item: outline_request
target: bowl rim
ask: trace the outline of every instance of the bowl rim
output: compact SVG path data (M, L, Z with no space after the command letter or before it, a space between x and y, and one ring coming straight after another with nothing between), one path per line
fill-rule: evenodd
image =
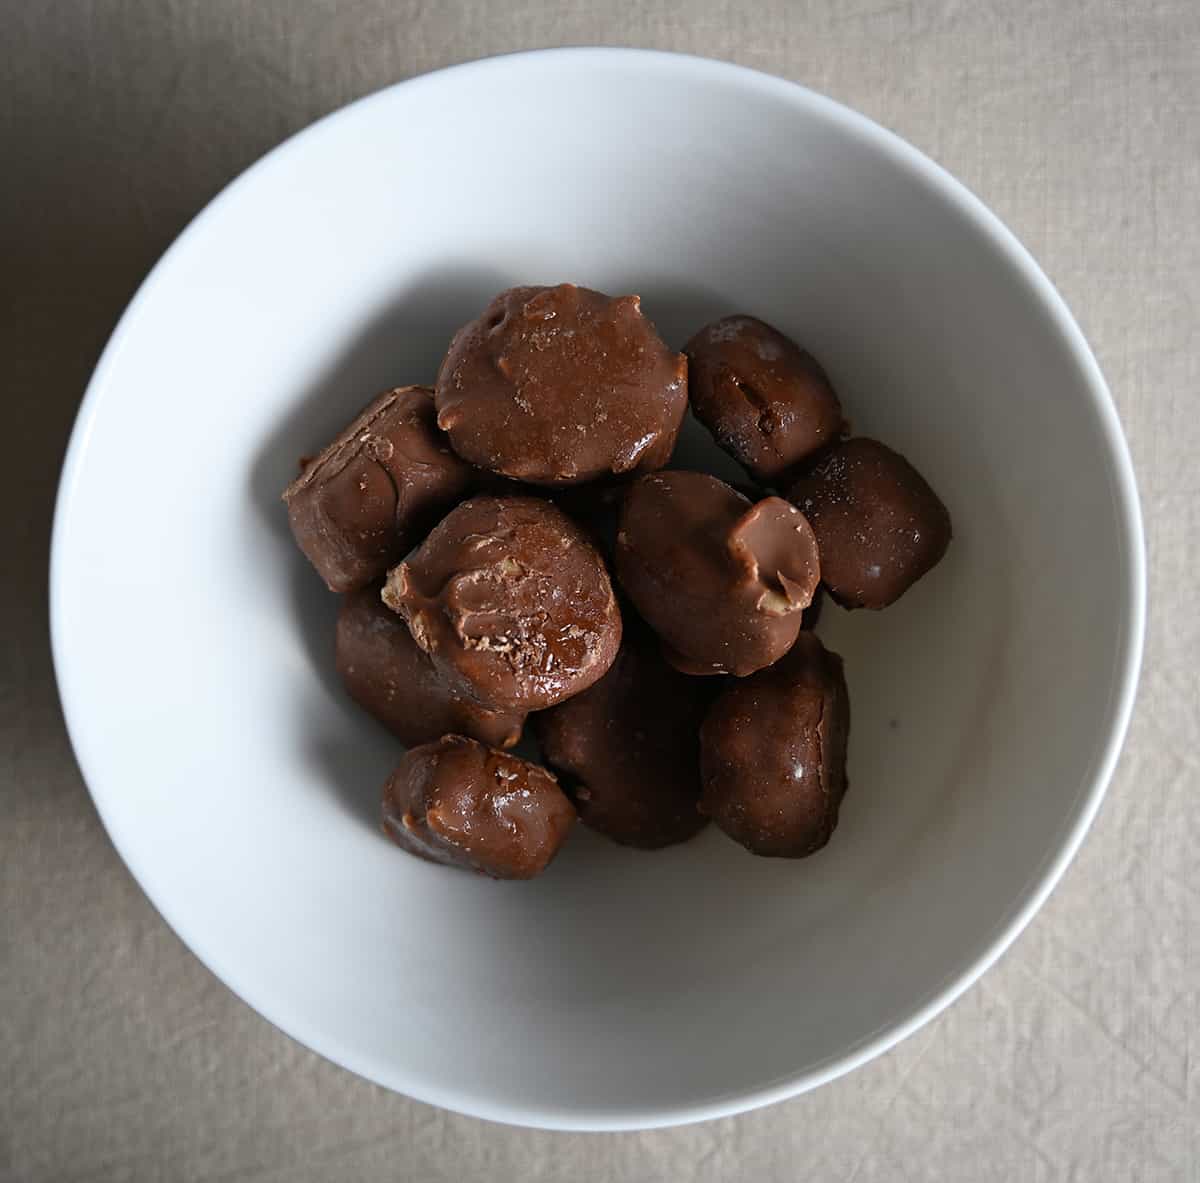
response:
M90 378L71 432L58 487L51 535L49 596L52 657L68 736L104 828L131 874L164 920L195 956L240 999L296 1042L359 1076L423 1102L474 1117L524 1127L570 1131L612 1131L660 1128L726 1117L784 1100L836 1079L893 1047L948 1007L999 959L1042 906L1076 853L1100 806L1120 753L1134 705L1143 651L1146 611L1146 571L1143 526L1134 469L1112 397L1094 355L1062 297L1021 242L976 195L928 156L873 120L798 83L732 63L699 56L647 49L581 46L515 52L468 61L395 83L343 106L287 138L234 178L191 219L143 280L116 325ZM1090 394L1111 468L1120 547L1129 569L1105 734L1058 848L1047 855L1001 921L963 956L961 968L933 987L905 1019L871 1032L845 1051L807 1069L699 1103L624 1110L531 1106L434 1087L337 1045L336 1037L300 1030L281 1014L278 1004L239 987L239 974L175 923L169 901L159 900L147 889L134 854L110 820L87 733L87 708L72 677L72 661L64 646L66 598L62 575L68 545L66 520L110 372L181 243L239 193L269 161L298 152L366 106L392 100L396 91L454 86L461 77L518 70L551 60L569 59L576 70L622 61L672 77L729 82L797 109L806 109L837 125L949 200L1020 276L1068 348Z

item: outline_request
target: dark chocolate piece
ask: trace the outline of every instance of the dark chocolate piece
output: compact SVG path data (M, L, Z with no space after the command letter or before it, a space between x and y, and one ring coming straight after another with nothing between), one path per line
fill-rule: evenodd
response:
M623 504L615 563L619 581L641 615L662 638L667 659L684 673L747 675L776 661L794 642L820 577L815 539L803 515L780 497L768 497L755 504L716 478L702 473L671 471L644 476L631 486Z
M755 854L779 857L803 857L826 845L837 823L839 807L847 786L845 766L849 724L849 705L841 658L825 649L813 633L804 631L788 654L772 667L728 685L710 709L701 729L702 809L726 833Z
M805 459L837 439L844 426L840 402L818 361L775 328L750 316L725 317L701 329L684 347L689 360L689 395L694 414L713 434L718 444L760 481L769 485L785 484Z
M551 774L539 766L461 736L449 735L408 751L383 788L383 831L403 849L435 862L476 871L497 879L529 879L541 873L556 854L574 822L575 810Z
M696 834L708 821L697 810L700 789L698 729L716 688L711 680L687 677L666 664L650 631L627 623L622 647L609 671L591 688L552 709L533 715L533 725L545 759L574 797L581 821L620 843L650 849L682 842Z
M951 539L951 522L946 508L927 483L904 457L871 438L854 438L836 446L793 486L788 496L807 516L818 542L822 579L832 596L842 607L880 609L893 603L941 559Z
M525 716L521 711L491 711L460 695L455 695L427 655L416 645L403 619L382 603L378 583L347 594L343 599L337 622L335 659L337 670L349 696L409 747L427 743L449 733L462 734L494 747L510 748L519 740Z
M459 455L477 466L539 486L577 483L616 473L653 470L667 463L687 406L686 358L669 350L643 315L637 295L615 298L568 283L552 287L517 287L496 295L480 317L456 333L438 375L436 389L438 422Z
M283 494L295 541L333 592L351 591L380 577L415 545L442 515L468 491L476 477L472 469L452 452L436 425L432 393L428 388L413 386L390 390L378 396L329 446L307 464Z
M621 639L621 618L603 560L580 528L548 501L526 496L480 496L460 504L431 532L426 541L390 574L383 590L384 603L405 617L416 643L428 654L453 690L493 710L527 710L545 708L585 689L603 676L615 656Z

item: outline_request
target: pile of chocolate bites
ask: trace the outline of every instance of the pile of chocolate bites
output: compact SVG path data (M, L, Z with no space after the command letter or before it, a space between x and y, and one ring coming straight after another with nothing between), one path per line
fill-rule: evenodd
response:
M383 790L383 828L402 847L425 858L503 878L529 878L544 870L578 818L619 843L650 849L686 841L710 821L755 854L801 858L829 841L845 789L849 708L842 663L811 631L822 589L843 608L884 608L939 561L952 535L948 511L906 459L873 439L849 438L837 395L815 359L771 326L748 316L731 316L702 328L678 355L664 344L632 295L618 298L566 284L505 290L453 337L433 389L410 385L380 394L283 494L296 542L331 590L343 596L336 633L336 664L349 696L409 746ZM737 489L708 474L667 468L690 400L692 411L755 483ZM529 723L546 767L509 754Z

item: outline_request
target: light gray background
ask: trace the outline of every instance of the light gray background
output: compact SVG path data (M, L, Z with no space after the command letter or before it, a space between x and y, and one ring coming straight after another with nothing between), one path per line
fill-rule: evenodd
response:
M1196 569L1200 530L1200 6L1193 0L679 2L352 0L128 0L0 2L0 449L0 792L0 1066L0 1178L19 1180L710 1180L1195 1180L1200 1177L1200 637ZM813 1094L746 1116L678 1130L623 1135L565 1135L512 1130L434 1110L363 1083L290 1042L239 1002L187 953L135 887L102 832L63 733L47 650L44 578L52 498L66 435L93 362L135 284L187 220L229 179L288 133L369 90L449 63L513 49L573 43L655 46L733 59L805 83L869 114L939 160L987 201L1031 249L1074 309L1111 383L1137 464L1148 528L1151 610L1143 686L1126 753L1089 842L1050 902L1012 951L952 1009L884 1058Z

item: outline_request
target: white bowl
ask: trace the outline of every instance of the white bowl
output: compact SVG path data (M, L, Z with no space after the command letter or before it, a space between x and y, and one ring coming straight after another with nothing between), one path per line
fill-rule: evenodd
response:
M975 198L918 152L865 119L800 87L721 63L637 51L566 50L488 60L398 85L337 113L279 147L216 198L169 250L131 304L99 364L80 413L62 479L53 545L52 618L56 666L71 737L101 815L120 853L167 921L229 987L284 1031L353 1071L430 1103L506 1122L577 1129L643 1128L728 1114L809 1089L878 1054L948 1004L998 956L1040 905L1082 839L1113 767L1134 696L1144 615L1143 542L1131 465L1104 381L1071 315L1027 253ZM887 440L923 471L951 509L956 537L943 564L886 613L826 611L824 640L845 657L852 702L851 788L832 844L808 861L755 859L714 830L664 853L627 851L581 829L541 880L504 885L422 863L394 849L375 828L378 789L399 750L339 692L330 657L335 602L291 544L279 495L301 455L319 446L379 387L429 379L452 331L505 285L565 280L643 296L643 306L675 344L718 313L754 312L794 335L826 364L858 431ZM736 472L693 425L684 444L689 459Z

